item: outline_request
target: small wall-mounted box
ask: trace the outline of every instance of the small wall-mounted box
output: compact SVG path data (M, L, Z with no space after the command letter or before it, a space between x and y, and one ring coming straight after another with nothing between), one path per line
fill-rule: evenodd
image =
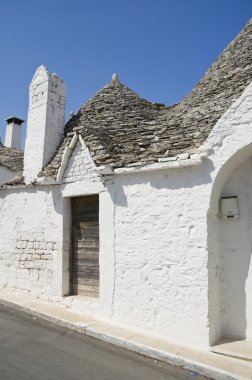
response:
M221 200L221 208L222 218L225 219L238 219L239 215L238 204L238 200L237 196L231 196L229 197L222 197Z

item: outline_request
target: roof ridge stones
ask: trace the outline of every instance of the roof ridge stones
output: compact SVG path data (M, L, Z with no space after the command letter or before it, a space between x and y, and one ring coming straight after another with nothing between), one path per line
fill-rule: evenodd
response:
M80 132L96 165L111 164L116 167L122 167L136 163L150 163L157 162L162 158L173 157L183 153L195 152L204 142L218 120L231 105L242 93L252 79L252 21L250 20L246 26L221 54L196 86L179 104L169 107L156 103L149 102L135 93L117 80L112 80L106 85L80 109L78 113L69 120L65 127L65 135L54 157L40 175L56 178L64 149L69 143L74 131Z

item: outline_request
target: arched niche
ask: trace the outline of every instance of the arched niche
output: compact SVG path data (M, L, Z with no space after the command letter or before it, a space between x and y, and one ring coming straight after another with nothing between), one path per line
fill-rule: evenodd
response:
M239 150L222 165L216 176L213 184L208 215L208 270L209 292L209 341L211 345L217 342L221 337L226 336L241 339L252 339L252 266L251 262L252 240L252 143ZM225 196L237 196L239 207L239 218L231 220L223 220L220 208L220 199Z

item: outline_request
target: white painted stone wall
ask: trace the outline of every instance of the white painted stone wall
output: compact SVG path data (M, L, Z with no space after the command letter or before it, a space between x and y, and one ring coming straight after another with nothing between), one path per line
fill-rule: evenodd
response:
M1 212L0 223L1 236L0 243L0 285L27 291L35 295L41 294L62 295L62 285L60 279L62 276L62 254L63 240L62 197L58 188L48 188L33 189L31 188L17 190L14 192L10 190L5 190L0 192L0 208Z
M239 219L234 219L222 220L220 217L219 228L221 240L221 312L222 332L224 336L252 339L252 267L251 257L252 249L252 160L251 158L246 161L235 171L222 190L222 196L238 196L239 208Z
M95 171L95 167L93 162L90 156L90 154L86 145L83 145L78 141L69 160L68 165L63 177L63 182L66 183L70 182L83 181L96 182L100 181Z
M65 86L63 81L55 74L51 74L44 66L40 66L36 71L30 85L29 94L29 106L25 146L24 157L24 175L27 184L35 179L43 166L47 164L55 152L58 145L63 135L65 115Z
M208 326L207 277L206 230L207 198L204 192L210 180L204 165L199 167L139 174L122 176L115 179L116 204L115 209L115 258L116 272L113 309L113 318L117 321L121 321L153 332L173 340L177 340L191 344L208 345Z

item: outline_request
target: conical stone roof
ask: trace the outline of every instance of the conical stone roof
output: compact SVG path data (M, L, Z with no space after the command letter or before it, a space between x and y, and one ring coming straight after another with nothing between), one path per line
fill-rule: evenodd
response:
M69 144L73 132L77 130L83 137L97 166L109 163L117 167L126 166L133 163L139 163L154 162L163 157L171 157L184 152L190 153L196 150L206 139L214 126L219 119L231 105L242 93L252 80L252 21L250 20L243 30L228 46L209 69L201 80L195 87L179 104L169 107L147 101L122 84L115 78L105 86L79 110L78 114L70 119L65 128L65 136L60 145L59 149L52 160L40 175L55 177L61 162L61 158L65 147Z

